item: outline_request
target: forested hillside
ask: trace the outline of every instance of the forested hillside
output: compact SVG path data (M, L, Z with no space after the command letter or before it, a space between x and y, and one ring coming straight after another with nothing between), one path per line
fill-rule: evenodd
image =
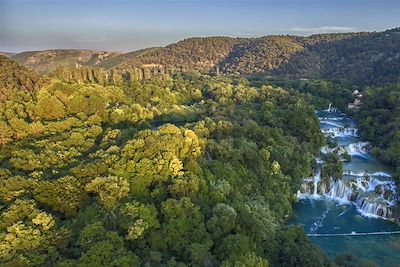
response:
M245 40L240 38L218 37L208 37L204 38L191 38L169 45L164 48L152 49L147 50L142 53L138 53L133 57L129 57L120 64L136 67L154 66L161 65L161 66L183 71L199 71L205 73L212 71L217 66L219 62L226 58L236 44L244 41ZM108 62L103 63L107 64Z
M44 73L52 71L60 67L72 67L74 68L88 66L95 66L99 64L107 59L114 57L122 53L114 52L95 51L89 50L59 49L53 49L55 50L37 51L33 51L20 53L12 56L11 58L17 62L40 73Z
M307 46L307 48L294 56L285 64L276 70L271 74L290 78L299 78L303 77L316 79L345 80L361 85L373 85L389 83L398 81L400 74L400 28L382 32L341 35L344 38L327 42L323 41ZM310 36L311 39L316 37Z
M38 90L40 86L44 83L44 79L32 71L27 69L24 67L19 65L15 62L7 57L0 55L0 101L11 98L13 98L14 95L29 91L34 91Z
M329 34L314 35L309 37L291 36L269 36L258 38L238 38L220 37L190 38L161 48L151 48L123 54L105 52L70 50L52 50L40 52L27 52L18 54L12 57L18 62L41 72L50 72L59 67L98 67L106 69L145 68L162 68L171 71L198 71L204 73L231 73L245 75L265 75L295 79L303 78L314 79L345 80L361 85L377 85L397 82L400 72L400 30L398 28L384 32Z
M152 48L147 48L127 53L123 53L114 57L110 58L108 58L102 62L99 63L98 66L105 69L110 69L122 63L125 63L133 61L138 57L142 55L144 55L153 51L156 51L160 49L159 47L156 47Z
M0 101L0 205L0 261L2 266L266 266L330 266L329 262L321 252L310 243L301 228L285 226L285 220L292 211L292 203L303 177L310 174L313 156L324 142L314 110L298 95L273 86L251 87L246 79L183 74L163 75L140 80L123 80L110 85L88 80L81 84L56 80L35 90L20 90L20 94ZM18 67L13 61L5 60L7 64Z
M268 84L281 87L287 90L291 89L302 94L304 98L318 110L325 110L329 105L331 103L337 108L342 111L346 111L348 103L354 100L353 91L361 88L349 82L342 81L316 80L291 80L280 78L271 78L268 77L264 78L259 78L251 79L251 83L255 85L264 84Z
M264 74L276 68L287 61L295 54L304 49L304 48L298 41L299 38L286 36L270 36L272 37L267 37L252 39L248 39L235 46L226 58L219 64L223 72L227 73L250 74Z
M369 141L373 142L376 146L373 152L384 161L395 167L397 172L398 178L400 178L400 83L392 84L392 85L379 88L370 89L365 92L364 102L360 111L356 115L359 122L359 126L362 137Z

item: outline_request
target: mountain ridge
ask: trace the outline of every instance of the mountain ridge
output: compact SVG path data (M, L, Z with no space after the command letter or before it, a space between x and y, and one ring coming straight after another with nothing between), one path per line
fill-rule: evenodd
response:
M72 49L49 49L51 50L35 51L28 51L19 53L10 57L18 63L32 69L36 70L37 72L44 73L55 70L60 67L71 67L94 66L98 64L102 61L110 57L113 57L121 54L121 52L112 52L92 50Z
M109 52L90 50L50 50L34 52L23 52L10 57L22 65L42 73L52 72L60 67L70 67L75 68L90 67L119 70L124 69L161 67L181 71L197 71L201 73L221 72L228 74L253 75L265 75L289 78L331 79L348 80L361 84L368 85L381 84L395 81L400 74L400 28L396 28L381 32L367 32L345 33L315 34L307 37L291 35L275 35L253 38L229 37L218 36L212 37L191 37L163 47L147 48L127 53Z

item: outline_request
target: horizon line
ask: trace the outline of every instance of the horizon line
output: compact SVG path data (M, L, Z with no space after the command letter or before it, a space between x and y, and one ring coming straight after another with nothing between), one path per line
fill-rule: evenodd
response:
M390 28L384 30L364 31L366 30L354 31L350 31L326 32L305 34L301 34L289 33L261 35L248 36L242 35L204 35L206 36L198 35L189 35L176 41L167 44L163 46L148 46L133 50L119 50L97 49L84 48L70 47L56 47L44 49L21 50L19 51L6 51L0 50L0 53L17 55L15 54L34 52L39 52L55 50L68 50L85 51L104 52L108 52L125 54L138 51L145 49L156 48L164 48L170 45L178 43L186 40L198 38L221 38L244 39L255 39L267 37L274 37L278 36L281 37L288 36L309 38L313 36L324 35L346 34L359 33L381 33L392 30L400 28L400 26L396 27ZM301 32L305 33L308 29L298 28L293 28L293 31ZM322 28L326 29L331 26L323 26Z

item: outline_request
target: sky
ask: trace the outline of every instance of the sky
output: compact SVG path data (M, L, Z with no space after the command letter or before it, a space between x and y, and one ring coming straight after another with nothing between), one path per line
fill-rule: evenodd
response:
M380 31L400 26L400 0L230 0L35 0L0 0L0 52L15 52L61 48L86 49L113 51L132 51L147 47L162 46L193 36L214 36L255 37L276 34L308 35L318 33L361 31Z

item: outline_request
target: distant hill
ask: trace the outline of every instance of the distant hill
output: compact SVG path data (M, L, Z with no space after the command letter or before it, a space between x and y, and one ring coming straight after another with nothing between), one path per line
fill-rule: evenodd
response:
M110 57L103 61L98 64L98 67L103 67L101 68L109 69L123 63L129 63L130 61L134 61L136 58L151 52L154 51L161 49L160 47L155 47L153 48L147 48L135 51L114 56L115 57Z
M290 63L295 56L306 52L309 48L317 45L328 46L332 43L352 38L352 37L361 35L358 33L352 33L348 34L333 34L315 35L310 37L290 36L269 36L258 38L249 39L235 46L229 54L227 58L219 64L222 71L226 73L235 73L247 75L262 74L269 74L273 71L280 68L285 65Z
M5 52L0 52L0 55L8 57L11 57L15 55L17 53Z
M266 75L297 79L301 78L318 79L332 79L347 80L362 85L372 85L389 83L397 81L400 76L400 28L381 32L372 32L329 34L321 34L308 37L294 36L269 36L258 38L232 38L224 37L192 38L181 41L163 48L157 48L131 55L129 59L123 60L113 67L119 70L130 67L159 66L186 71L215 72L217 68L223 73L229 73L245 75Z
M145 49L123 54L106 52L73 50L53 50L38 52L25 52L11 57L18 62L39 72L47 72L52 71L59 67L95 67L115 70L119 73L136 68L153 68L183 71L198 71L204 73L216 72L246 75L265 75L289 78L332 79L348 80L363 85L371 85L388 83L396 81L400 75L400 27L383 32L370 32L314 35L309 37L293 36L269 36L258 38L241 38L219 37L190 38L164 47Z
M203 38L190 38L167 46L163 48L157 48L131 53L129 54L133 56L122 62L118 65L127 65L137 67L163 66L184 71L195 71L207 72L213 69L220 62L225 59L232 50L234 46L242 42L244 39L240 38L218 37L205 37Z
M18 64L14 61L0 54L0 101L2 101L11 98L12 96L20 91L34 91L38 89L44 83L44 79L32 71Z
M375 85L396 82L400 76L400 28L382 32L351 34L344 35L345 38L328 42L323 41L313 44L305 46L305 49L295 54L284 64L268 73L275 76L280 76L292 78L299 78L303 77L307 78L330 79L348 80L363 85ZM312 36L310 39L318 38L318 36Z
M35 51L23 52L10 57L14 60L20 64L33 69L41 73L52 71L60 67L76 67L95 66L108 59L117 56L121 54L120 52L111 52L88 50L83 50L55 49L57 50Z

